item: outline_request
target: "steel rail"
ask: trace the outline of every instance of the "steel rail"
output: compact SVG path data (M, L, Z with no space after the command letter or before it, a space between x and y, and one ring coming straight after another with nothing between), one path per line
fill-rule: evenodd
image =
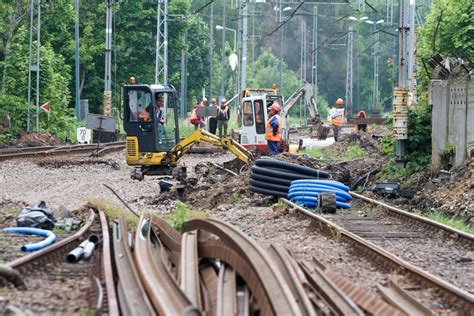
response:
M114 252L115 264L121 288L120 292L122 292L119 302L122 313L130 315L155 315L153 308L147 296L144 288L142 284L136 267L133 258L128 242L128 232L126 220L122 217L115 221L113 230L114 244Z
M268 251L268 252L281 272L285 280L290 287L292 293L296 299L298 304L299 304L300 310L304 311L304 315L317 315L312 305L304 288L303 283L305 283L305 287L308 288L309 284L302 274L303 273L297 265L284 247L273 244L272 243Z
M9 159L22 158L37 157L41 157L59 155L67 153L79 153L92 152L98 149L103 150L107 149L108 151L113 150L120 150L126 147L124 142L116 142L114 143L107 143L101 144L98 148L98 144L83 144L63 146L49 147L32 147L27 150L19 150L11 152L0 152L0 161L4 161Z
M309 282L309 283L314 290L326 303L331 310L336 315L364 315L363 311L359 309L355 303L341 290L337 287L325 273L315 265L312 265L308 262L302 262L300 265Z
M452 236L464 242L469 244L474 245L474 235L461 231L428 218L414 214L392 206L377 200L369 198L365 196L351 191L350 194L354 197L365 201L382 207L392 214L399 218L407 219L415 222L423 224L427 226L436 228L446 233L447 235Z
M212 264L208 263L203 264L205 265L200 266L200 270L201 278L202 282L204 303L206 312L210 315L215 315L217 306L217 290L218 276Z
M254 269L268 296L274 313L280 315L302 315L303 311L301 311L293 295L285 282L283 277L276 266L261 247L234 227L224 222L213 219L194 219L185 223L185 231L200 230L205 230L219 237L232 248Z
M231 267L227 265L223 264L219 271L218 280L217 299L216 316L237 315L237 304L236 281L236 275L235 270Z
M71 250L76 246L74 242L83 240L85 235L90 229L95 219L95 214L93 210L90 210L89 215L83 227L78 231L74 234L59 241L39 251L34 252L17 259L6 264L7 267L18 270L20 272L27 267L32 264L37 260L48 257L56 252L56 251L63 250L65 253Z
M435 315L435 312L426 307L416 300L394 282L391 279L388 287L382 286L378 283L377 287L381 294L383 298L391 304L397 307L408 315L418 316L427 315Z
M162 315L180 315L192 305L190 301L171 277L165 267L157 263L152 249L153 245L150 238L152 229L150 219L146 218L142 215L140 218L135 238L135 245L134 258L137 265L137 269L146 291L156 311Z
M291 202L287 199L281 198L281 201L294 208L304 215L309 217L321 223L321 227L327 231L334 232L343 239L367 250L378 258L388 262L391 266L402 270L426 282L448 294L463 306L463 310L470 311L474 310L474 295L456 287L449 283L407 262L355 234L350 232L343 228L316 214L309 211L296 204Z
M180 260L179 279L181 288L192 304L200 309L202 309L200 290L199 269L198 271L199 263L197 241L197 232L187 232L182 235L182 244Z
M119 309L114 280L111 250L111 242L109 232L109 227L106 215L103 211L99 211L100 222L101 226L102 234L102 274L105 285L107 296L108 315L119 315Z
M218 259L223 262L233 267L244 280L255 298L260 308L261 315L271 315L275 314L268 296L261 281L257 275L257 273L246 261L241 258L243 257L230 246L220 239L212 239L208 241L198 243L198 251L200 258ZM213 311L216 309L217 303L213 297L217 297L217 275L212 275L210 270L207 275L203 275L206 286L211 295Z

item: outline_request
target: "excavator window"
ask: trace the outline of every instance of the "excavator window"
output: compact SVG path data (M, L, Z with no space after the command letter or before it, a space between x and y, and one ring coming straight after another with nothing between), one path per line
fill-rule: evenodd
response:
M147 108L150 108L151 102L151 93L147 91L137 90L128 90L129 106L130 111L129 120L131 122L147 122L152 120L152 116Z
M255 100L254 103L255 115L256 129L256 133L259 134L264 134L265 132L265 120L263 100Z
M252 126L254 123L253 117L253 113L252 102L250 101L245 101L243 105L243 122L244 126Z

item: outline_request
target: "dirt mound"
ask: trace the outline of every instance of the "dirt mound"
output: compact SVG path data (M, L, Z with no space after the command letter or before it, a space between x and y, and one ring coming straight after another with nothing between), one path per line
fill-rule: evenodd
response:
M420 209L427 209L431 208L438 209L456 218L463 218L470 226L474 226L474 160L464 162L459 166L454 168L450 173L446 173L442 172L434 175L423 185L421 190L416 194L413 200L414 204Z
M34 147L53 146L62 144L60 140L54 136L46 132L31 133L29 134L23 131L20 134L15 147Z

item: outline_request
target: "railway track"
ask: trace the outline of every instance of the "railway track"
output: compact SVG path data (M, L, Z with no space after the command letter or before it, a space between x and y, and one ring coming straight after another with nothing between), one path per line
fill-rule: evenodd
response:
M35 314L53 314L108 313L112 315L118 314L118 309L112 275L112 269L109 245L108 228L105 216L102 212L98 214L91 209L83 227L73 235L66 237L52 245L41 250L21 257L7 263L5 267L19 273L26 288L16 288L11 285L0 300L0 309L14 314L20 311ZM67 254L91 234L98 235L102 241L100 248L94 252L90 261L80 261L76 263L69 263L66 259Z
M92 153L96 150L98 157L106 153L114 151L125 149L125 142L113 142L111 143L104 143L99 145L95 144L62 145L60 146L33 147L21 148L11 148L0 150L0 161L24 158L43 157L69 154Z
M412 300L421 308L427 308L432 310L446 310L468 315L474 310L474 296L465 289L448 282L443 278L421 269L420 265L428 270L430 266L447 262L433 254L433 244L427 245L426 250L432 259L426 263L416 260L419 253L413 253L412 260L405 260L393 253L395 249L386 246L400 247L400 240L403 246L398 249L397 254L402 255L410 252L410 247L419 246L428 240L441 244L451 237L451 245L462 250L463 254L472 256L472 236L451 229L417 216L413 216L406 212L399 212L394 208L390 209L390 215L399 220L395 221L391 218L387 222L387 217L379 217L373 216L361 217L355 216L356 211L348 212L341 212L334 215L320 215L303 208L285 199L281 200L302 214L315 221L313 226L335 239L345 242L353 246L358 255L363 256L377 264L381 271L390 271L397 276L396 282L400 291L394 290L381 289L388 301L397 295L408 298L398 307L402 310L406 310L410 304L408 300ZM467 269L472 274L472 265L463 266L460 264L452 270L460 269L459 278L465 279L464 275ZM409 227L406 221L420 221L419 227L414 229ZM447 256L449 245L442 248ZM343 283L336 276L332 281ZM467 282L472 282L472 277L466 276ZM327 271L331 275L330 267L324 267ZM426 231L427 225L431 230ZM352 194L358 198L358 194Z

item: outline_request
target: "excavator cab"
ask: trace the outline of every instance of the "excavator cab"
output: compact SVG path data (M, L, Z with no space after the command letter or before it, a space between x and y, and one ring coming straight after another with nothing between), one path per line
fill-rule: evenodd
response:
M128 165L141 166L136 173L137 178L143 177L143 170L148 174L170 174L169 168L163 168L162 163L163 158L179 141L179 129L177 107L177 94L175 88L170 85L158 85L132 84L123 86L124 107L123 116L124 128L127 135L126 142L126 160Z
M259 151L264 151L268 150L267 141L265 140L266 124L269 118L268 113L268 108L275 102L282 104L282 96L264 93L258 94L245 97L242 99L240 121L240 143L246 147L252 147ZM284 139L286 139L286 124L284 123L283 130ZM283 113L279 114L283 117Z

